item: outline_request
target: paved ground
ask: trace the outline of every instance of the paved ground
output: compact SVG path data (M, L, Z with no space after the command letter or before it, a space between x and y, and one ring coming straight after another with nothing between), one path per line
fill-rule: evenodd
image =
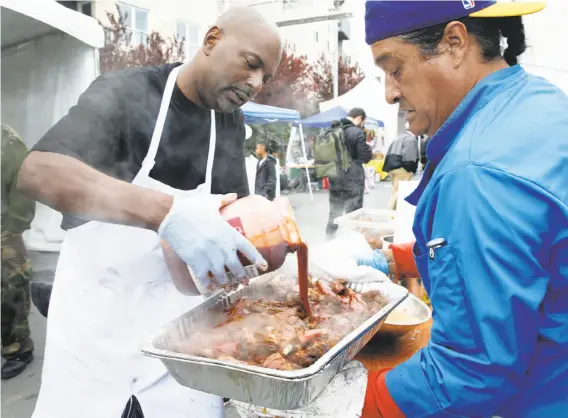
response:
M33 306L30 318L31 328L36 347L34 361L22 375L8 381L2 382L1 391L1 408L2 418L30 418L33 411L40 386L45 341L46 321ZM310 245L317 245L325 240L325 227L328 215L328 194L323 191L314 194L314 202L310 201L309 194L293 194L288 196L293 205L295 213L303 238ZM57 261L57 253L33 253L32 257L35 273L34 280L50 282L53 280L54 272ZM386 208L389 196L392 190L390 184L380 182L371 194L365 196L365 207Z

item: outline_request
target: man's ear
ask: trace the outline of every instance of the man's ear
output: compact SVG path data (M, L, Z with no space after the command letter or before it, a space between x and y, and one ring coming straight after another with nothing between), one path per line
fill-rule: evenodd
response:
M212 26L207 32L204 38L203 44L203 48L205 55L209 55L214 47L217 43L222 37L223 33L222 29L217 26Z
M466 55L469 47L469 35L467 29L463 23L458 21L453 21L446 26L442 42L449 51L451 55L454 68L458 68L460 66Z

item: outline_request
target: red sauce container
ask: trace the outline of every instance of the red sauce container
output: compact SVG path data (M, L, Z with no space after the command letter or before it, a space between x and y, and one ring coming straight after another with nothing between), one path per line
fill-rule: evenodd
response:
M257 249L268 263L268 272L276 270L282 266L288 254L296 251L301 241L299 231L288 198L278 198L272 201L258 195L250 195L222 208L220 212L227 222L245 236ZM191 270L163 240L162 244L165 260L171 277L178 290L182 293L188 295L196 295L207 293L207 289L198 289L193 278L193 274ZM242 255L241 260L245 266L252 264Z

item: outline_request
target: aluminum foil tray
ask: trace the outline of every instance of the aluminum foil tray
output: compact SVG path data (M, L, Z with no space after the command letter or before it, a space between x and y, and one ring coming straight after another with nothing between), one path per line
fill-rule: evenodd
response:
M223 310L244 296L255 297L255 293L277 277L276 272L254 278L247 287L242 287L228 294L217 294L171 323L156 337L141 350L145 355L160 359L177 382L182 385L196 390L264 407L281 410L293 410L308 404L318 396L334 377L369 341L378 331L390 312L408 296L408 290L391 283L373 283L366 286L365 291L376 289L380 291L390 300L388 304L348 335L311 366L303 369L291 371L283 371L233 363L174 352L169 347L175 347L175 343L187 339L198 326L202 329L203 324L214 326L224 319Z

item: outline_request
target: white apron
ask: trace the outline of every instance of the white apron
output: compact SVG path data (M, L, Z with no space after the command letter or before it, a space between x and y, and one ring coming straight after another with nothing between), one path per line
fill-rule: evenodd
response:
M134 395L138 398L146 418L214 418L223 416L223 403L221 398L182 387L172 378L159 360L141 355L140 348L150 335L203 300L203 297L188 297L179 293L171 280L163 258L159 237L155 232L145 229L98 222L90 222L69 231L62 246L51 297L41 389L33 418L120 418L129 398ZM154 164L179 67L176 67L168 78L150 147L141 169L134 179L133 184L174 195L210 194L212 169L216 140L215 113L211 111L211 130L205 182L193 191L176 190L151 178L149 174Z

